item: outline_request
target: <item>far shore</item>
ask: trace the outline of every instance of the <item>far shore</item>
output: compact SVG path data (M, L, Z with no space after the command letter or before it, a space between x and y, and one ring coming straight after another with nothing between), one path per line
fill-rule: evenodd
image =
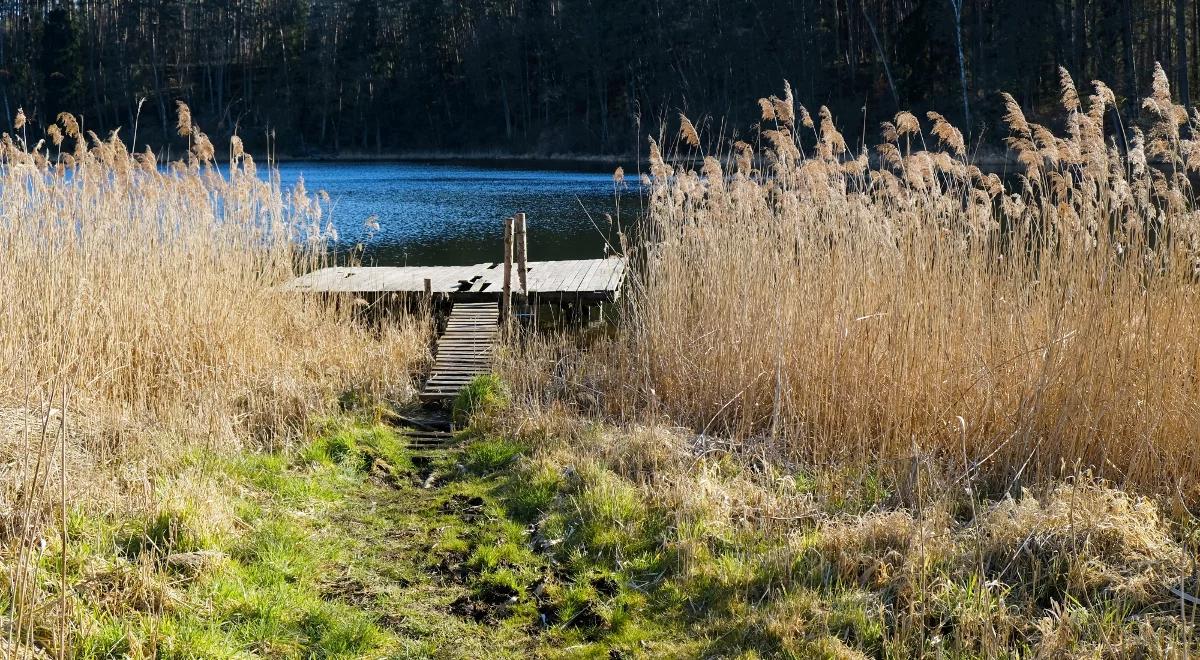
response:
M511 169L563 170L612 173L620 166L627 177L649 169L646 158L628 154L549 154L489 152L459 152L417 151L372 153L368 152L345 151L333 152L278 154L274 156L276 163L309 162L351 163L392 162L423 162ZM1003 175L1016 173L1022 169L1012 153L994 149L979 149L968 161L986 171ZM873 165L879 158L873 149L870 155ZM756 157L756 167L761 167L760 158ZM722 158L727 166L731 164L728 158ZM670 163L678 158L667 158Z
M334 153L280 154L274 158L279 163L298 162L430 162L465 165L476 165L517 169L578 170L601 172L613 172L618 166L628 171L636 171L639 160L637 156L614 154L552 154L548 155L489 152L332 152Z

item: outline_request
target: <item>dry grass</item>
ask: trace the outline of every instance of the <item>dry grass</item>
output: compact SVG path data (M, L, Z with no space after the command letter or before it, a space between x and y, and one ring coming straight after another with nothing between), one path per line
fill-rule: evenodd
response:
M1200 428L1200 217L1188 176L1200 173L1200 142L1180 136L1200 132L1200 118L1171 103L1161 68L1145 113L1153 124L1115 134L1109 129L1118 118L1111 92L1100 83L1082 108L1065 71L1063 136L1028 120L1010 97L1007 121L1022 172L1005 180L971 166L962 135L941 116L930 112L930 129L908 112L883 126L884 142L871 154L850 152L826 109L795 126L781 99L767 100L756 160L744 141L719 154L690 147L687 125L681 151L669 163L652 144L647 229L632 258L637 268L621 334L593 352L602 357L573 371L556 361L557 378L517 386L542 401L557 388L613 418L660 420L737 439L764 438L766 450L813 465L857 465L928 458L964 478L1005 490L1090 469L1102 479L1200 497L1200 459L1193 450Z
M1199 119L1171 103L1164 73L1158 69L1144 129L1119 126L1113 94L1100 82L1085 103L1063 71L1063 136L1030 121L1010 97L1006 120L1021 173L1002 178L971 166L967 141L943 116L902 113L882 127L883 143L871 151L849 151L827 109L811 115L786 95L760 100L764 120L756 146L740 140L714 153L685 121L670 159L653 142L645 232L629 255L635 268L617 331L582 350L566 339L531 338L500 362L520 409L506 423L544 459L587 475L607 472L637 493L624 508L660 522L655 533L675 561L671 568L700 604L689 611L706 623L727 618L720 638L732 648L762 648L796 656L891 656L1186 657L1194 641L1195 612L1172 589L1195 592L1195 505L1200 499L1200 467L1193 442L1200 434L1200 215L1190 179L1200 173Z
M235 139L227 164L217 168L213 145L180 107L180 131L190 144L186 159L162 168L154 153L131 154L115 133L106 139L80 131L75 118L63 114L44 140L4 135L0 149L0 375L0 536L9 565L24 566L45 552L45 533L59 534L67 508L153 506L148 476L197 444L210 448L272 445L296 435L313 415L326 411L345 392L406 399L411 393L410 374L428 353L418 318L380 330L356 321L353 305L280 293L279 287L298 271L325 260L332 230L323 216L322 199L304 189L282 190L277 176L259 177L252 159ZM35 580L15 579L6 592L15 619L0 629L15 638L46 612L47 602Z
M662 568L687 596L682 608L695 636L715 635L728 653L753 648L787 657L822 657L861 653L874 657L1007 657L1015 652L1040 657L1184 657L1194 640L1195 613L1170 592L1174 586L1194 591L1195 541L1188 531L1195 525L1164 514L1155 500L1137 497L1085 475L993 501L975 499L961 488L925 493L915 505L904 505L891 483L875 484L861 470L826 467L815 473L761 459L750 444L731 451L681 429L603 427L570 413L512 411L507 422L534 447L525 482L543 473L565 475L572 510L580 513L566 527L648 534L670 560ZM838 652L828 645L850 644ZM642 546L628 541L623 550Z

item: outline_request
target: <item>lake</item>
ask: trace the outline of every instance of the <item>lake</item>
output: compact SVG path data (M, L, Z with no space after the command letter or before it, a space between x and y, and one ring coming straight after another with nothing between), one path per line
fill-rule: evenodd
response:
M502 219L518 212L526 212L530 260L599 258L605 255L606 242L617 245L615 222L611 227L606 214L618 219L627 226L640 211L639 185L633 175L622 185L618 201L612 174L573 171L537 170L409 162L289 162L278 165L285 191L302 178L309 192L326 191L331 197L326 210L339 234L337 252L346 253L359 243L366 245L363 264L387 266L420 265L463 265L502 260ZM365 225L370 216L378 216L379 230L373 231Z

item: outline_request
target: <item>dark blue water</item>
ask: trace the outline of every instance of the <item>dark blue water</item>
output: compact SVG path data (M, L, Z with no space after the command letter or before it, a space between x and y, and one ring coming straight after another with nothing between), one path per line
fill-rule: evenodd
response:
M361 260L368 265L466 265L502 259L502 225L504 218L523 211L527 216L529 256L531 260L599 258L605 255L606 241L617 246L616 225L629 225L639 212L639 195L633 177L618 190L611 174L564 171L544 171L417 163L358 163L290 162L279 165L282 184L289 190L301 177L311 194L324 189L330 196L325 212L338 231L337 252L348 254L360 243L366 247ZM376 215L379 229L369 228L367 220Z

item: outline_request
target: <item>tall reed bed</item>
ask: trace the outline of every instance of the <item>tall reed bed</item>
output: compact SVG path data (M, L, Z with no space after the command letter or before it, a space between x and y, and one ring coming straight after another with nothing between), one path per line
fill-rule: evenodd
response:
M35 142L18 114L18 136L0 136L0 439L0 656L45 657L37 648L55 649L67 657L78 600L67 558L78 545L70 521L161 515L166 478L171 496L188 500L191 524L205 528L228 523L228 501L186 491L190 479L173 474L186 451L203 446L212 453L241 446L274 446L294 435L346 393L404 398L411 394L410 373L427 355L423 326L416 317L381 329L358 322L355 301L323 300L284 292L280 287L298 272L326 262L335 234L324 215L323 199L300 186L284 191L276 172L262 178L237 137L229 144L228 159L218 167L216 149L180 103L178 133L188 142L184 159L166 165L153 152L131 153L116 131L104 138L81 130L77 118L64 114Z
M225 163L218 169L215 146L192 122L181 103L179 133L188 143L185 159L164 166L153 152L131 153L116 131L104 138L81 130L77 119L64 113L41 140L28 136L23 115L17 117L18 135L0 137L0 422L0 543L21 545L9 557L31 553L44 529L81 501L137 492L147 473L192 446L217 447L285 439L347 390L404 397L410 386L410 370L427 353L417 322L375 330L353 320L353 306L285 293L279 287L297 272L325 260L331 236L320 198L303 189L282 190L277 174L261 178L251 157L234 137Z
M763 99L760 139L710 154L694 126L684 118L675 157L668 160L652 140L646 235L632 254L635 270L622 334L582 376L602 395L585 397L611 414L640 416L647 412L701 432L760 439L761 447L814 464L861 465L932 456L962 476L1008 486L1085 470L1118 482L1200 497L1200 460L1193 448L1200 429L1200 216L1188 177L1200 170L1200 118L1172 103L1165 74L1159 67L1142 115L1152 120L1146 131L1122 123L1112 91L1098 81L1084 103L1068 73L1062 72L1063 135L1028 120L1012 97L1005 96L1010 148L1019 160L1019 174L1003 178L973 166L963 135L933 111L924 122L904 111L882 126L882 142L873 150L850 150L825 107L814 117L790 95Z

